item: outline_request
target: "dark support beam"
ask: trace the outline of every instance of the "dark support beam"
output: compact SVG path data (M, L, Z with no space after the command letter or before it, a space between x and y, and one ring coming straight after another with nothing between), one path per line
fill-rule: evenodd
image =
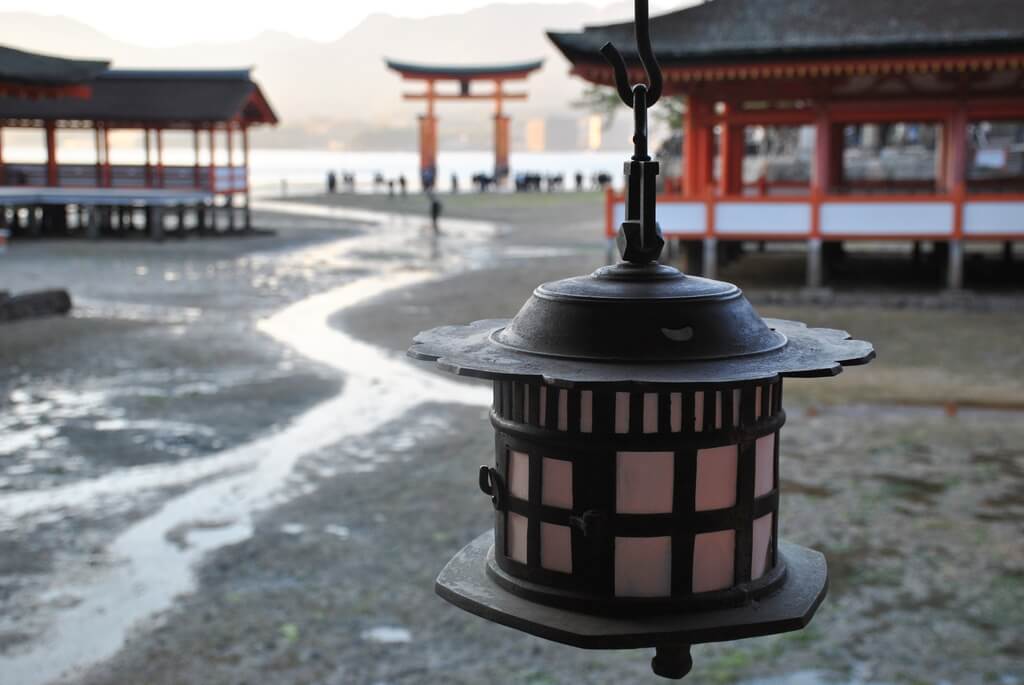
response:
M6 171L4 163L3 148L3 128L4 127L0 126L0 185L6 185L7 181L6 176Z
M248 128L243 125L241 129L243 162L245 191L244 227L247 231L252 229L251 213L250 162L250 151L248 133Z
M59 186L57 159L56 125L52 120L45 123L45 131L47 155L47 185L52 186Z

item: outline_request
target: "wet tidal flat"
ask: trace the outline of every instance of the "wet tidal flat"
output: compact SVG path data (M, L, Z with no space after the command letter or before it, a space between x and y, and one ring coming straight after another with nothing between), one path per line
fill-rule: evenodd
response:
M449 211L488 225L453 223L438 241L401 218L372 227L323 215L320 202L294 203L307 212L273 244L185 243L183 257L131 245L97 269L93 253L81 260L85 316L0 329L6 451L0 457L0 679L31 662L25 655L42 648L68 661L65 682L106 683L654 683L647 652L592 652L551 644L464 614L433 595L433 579L449 557L493 523L490 504L476 487L476 468L494 457L485 386L448 378L401 356L413 334L431 325L513 314L537 282L585 272L604 261L604 244L593 239L602 216L599 198L567 196L450 203ZM844 328L876 344L879 360L826 381L786 381L788 420L782 434L780 533L828 555L831 593L809 628L799 633L695 648L692 682L821 685L828 683L1024 683L1024 526L1024 413L1024 359L1019 352L1024 316L1002 305L967 312L961 305L923 309L890 306L891 300L809 303L784 291L759 296L754 260L737 269L761 314ZM102 629L108 625L81 606L116 614L130 602L143 605L115 644L97 643L104 658L73 658L79 624ZM43 254L15 264L26 284L60 275ZM106 577L140 583L139 592L119 594ZM166 561L167 578L150 572L144 553ZM163 583L182 589L169 599L146 589Z

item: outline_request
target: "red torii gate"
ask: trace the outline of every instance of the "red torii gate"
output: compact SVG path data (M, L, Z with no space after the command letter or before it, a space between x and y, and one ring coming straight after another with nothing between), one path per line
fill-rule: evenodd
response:
M426 81L426 91L422 93L404 93L403 100L426 100L427 112L419 117L420 165L421 179L425 188L432 188L437 177L437 118L435 114L435 102L453 100L493 100L495 104L494 175L498 181L509 174L509 117L503 113L503 103L507 100L526 100L526 93L509 93L504 90L504 82L515 80L523 80L543 65L543 60L504 65L454 67L403 63L386 59L387 66L401 75L404 80ZM472 81L493 81L495 90L487 93L471 93ZM441 81L451 81L459 83L459 91L455 93L437 93L436 84Z

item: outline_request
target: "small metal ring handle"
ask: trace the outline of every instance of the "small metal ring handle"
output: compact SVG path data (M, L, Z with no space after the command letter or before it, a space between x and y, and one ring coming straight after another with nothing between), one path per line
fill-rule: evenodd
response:
M503 479L496 469L484 465L479 468L479 487L484 494L491 496L492 504L495 510L502 510L504 503L504 493L505 489Z

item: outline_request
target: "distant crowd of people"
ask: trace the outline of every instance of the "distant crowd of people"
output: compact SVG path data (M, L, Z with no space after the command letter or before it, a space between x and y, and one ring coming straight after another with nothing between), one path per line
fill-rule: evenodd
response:
M515 192L555 192L567 190L565 173L547 174L532 172L519 172L512 178ZM372 189L374 193L387 192L388 196L407 195L410 189L410 183L404 173L390 179L378 171L372 175ZM576 171L572 178L574 190L579 193L589 189L602 190L610 186L613 177L607 172L595 172L588 178L580 171ZM346 192L353 193L357 192L356 173L342 170L339 174L332 170L327 172L326 183L328 193ZM479 172L471 175L469 187L480 193L496 190L500 185L499 178L492 174ZM423 171L421 179L421 191L430 194L435 190L435 175L431 170ZM449 192L456 194L460 193L461 185L459 175L453 172L450 176Z

